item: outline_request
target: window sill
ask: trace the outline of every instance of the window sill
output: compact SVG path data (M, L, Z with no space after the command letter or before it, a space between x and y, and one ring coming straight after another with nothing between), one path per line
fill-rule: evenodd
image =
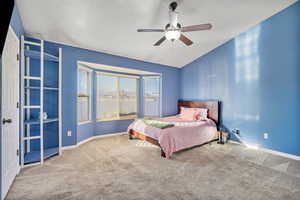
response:
M126 117L122 118L118 118L106 119L97 119L96 123L97 122L106 122L113 121L128 120L134 120L138 118L139 117L129 117L125 118Z
M88 121L86 121L78 122L78 125L82 125L90 123L92 123L92 121L90 120Z

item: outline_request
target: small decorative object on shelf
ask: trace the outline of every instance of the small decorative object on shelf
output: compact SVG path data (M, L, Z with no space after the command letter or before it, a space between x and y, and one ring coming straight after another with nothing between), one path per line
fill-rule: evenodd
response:
M45 121L48 117L47 112L43 112L43 114L42 116L40 112L40 119L42 117Z
M47 113L45 111L43 114L43 118L45 121L48 117Z

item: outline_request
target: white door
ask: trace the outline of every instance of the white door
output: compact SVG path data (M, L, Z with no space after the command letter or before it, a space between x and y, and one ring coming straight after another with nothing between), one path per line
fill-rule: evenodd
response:
M17 105L19 101L19 62L17 58L19 51L19 39L10 27L8 32L2 55L2 84L1 82L2 90L2 117L1 121L2 125L2 142L1 146L2 150L2 198L5 197L15 177L18 173L20 169L18 152L19 146L19 110Z

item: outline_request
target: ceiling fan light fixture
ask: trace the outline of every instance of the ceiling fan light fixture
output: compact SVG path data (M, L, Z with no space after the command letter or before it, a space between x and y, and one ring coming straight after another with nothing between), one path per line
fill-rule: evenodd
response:
M172 40L170 41L178 40L181 34L181 32L177 30L169 30L165 32L165 36L167 40Z
M193 45L193 41L192 41L182 33L197 31L211 30L212 26L212 25L208 23L206 24L202 24L186 26L181 26L181 25L178 21L178 12L175 11L177 6L177 0L174 0L169 6L169 22L165 27L164 29L137 29L138 32L164 32L164 36L156 42L153 46L159 46L166 40L168 40L174 42L175 40L179 40L185 44L187 46Z

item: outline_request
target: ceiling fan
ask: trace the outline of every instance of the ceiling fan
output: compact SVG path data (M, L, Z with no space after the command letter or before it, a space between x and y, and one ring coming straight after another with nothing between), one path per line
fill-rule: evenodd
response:
M182 33L186 32L199 31L205 30L209 30L213 27L212 26L211 24L204 24L188 26L182 27L178 22L178 12L175 11L177 7L178 3L174 1L174 2L170 3L169 8L169 18L170 22L165 26L165 29L137 29L137 32L164 32L164 36L154 44L154 46L158 46L167 39L168 40L172 41L172 42L179 39L181 41L188 46L189 46L194 43Z

